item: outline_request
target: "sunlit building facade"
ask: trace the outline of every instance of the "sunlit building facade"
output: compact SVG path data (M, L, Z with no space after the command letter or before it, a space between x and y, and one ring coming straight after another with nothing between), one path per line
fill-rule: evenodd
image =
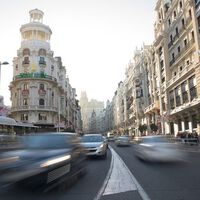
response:
M162 131L166 133L176 134L180 131L187 131L191 132L197 129L197 119L200 113L199 109L200 97L200 74L199 51L199 31L198 24L195 1L181 0L176 0L170 1L158 0L156 6L157 19L155 25L155 40L154 45L155 49L159 75L160 75L160 96L162 101L161 106Z
M75 115L80 112L80 108L75 99L76 95L67 78L66 77L66 69L62 63L61 57L54 57L53 52L50 47L50 39L52 32L48 25L43 24L43 17L44 13L37 9L29 11L30 17L30 22L21 26L20 30L22 39L20 48L18 49L17 54L13 61L13 80L10 84L11 98L12 105L11 112L11 116L17 120L17 121L28 122L32 123L45 129L53 128L62 129L70 128L74 130L77 128L76 116Z

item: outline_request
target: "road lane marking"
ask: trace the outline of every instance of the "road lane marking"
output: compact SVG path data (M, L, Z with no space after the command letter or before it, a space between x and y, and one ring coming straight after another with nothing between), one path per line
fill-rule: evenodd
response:
M111 174L105 189L103 195L114 194L120 193L123 192L132 191L137 190L137 188L131 177L132 175L128 168L127 168L125 164L120 158L118 154L112 149L111 150L113 158L113 166Z
M99 192L94 200L100 200L101 196L115 194L130 191L138 191L138 192L143 200L150 200L150 199L142 187L130 171L124 162L120 157L114 150L113 148L109 147L111 151L111 161L110 168L102 186Z

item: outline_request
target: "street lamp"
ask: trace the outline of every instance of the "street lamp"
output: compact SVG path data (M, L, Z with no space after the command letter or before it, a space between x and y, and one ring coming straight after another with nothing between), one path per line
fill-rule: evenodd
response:
M1 60L0 63L0 88L1 86L1 65L7 65L10 64L6 61L1 63Z

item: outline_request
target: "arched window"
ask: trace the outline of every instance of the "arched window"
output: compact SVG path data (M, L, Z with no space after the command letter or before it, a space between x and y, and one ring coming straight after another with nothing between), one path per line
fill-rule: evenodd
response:
M30 50L27 48L23 50L23 56L30 56Z
M39 99L39 104L40 106L44 106L45 104L45 103L44 99L40 98L42 99Z
M46 56L46 50L44 49L40 49L38 53L39 56Z
M39 87L40 90L44 90L44 84L40 84Z
M28 90L28 84L26 83L24 83L23 88L23 90Z

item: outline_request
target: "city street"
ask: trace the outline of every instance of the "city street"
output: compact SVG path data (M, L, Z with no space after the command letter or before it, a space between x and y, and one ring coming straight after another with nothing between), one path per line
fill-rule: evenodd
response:
M187 156L187 160L183 163L165 163L161 164L157 163L149 163L143 162L137 159L134 154L134 144L130 147L117 147L113 142L109 145L113 148L112 153L116 153L119 155L135 178L133 181L137 181L137 183L131 184L137 187L128 189L123 184L121 190L115 191L115 187L117 188L118 183L124 180L125 175L114 181L109 179L106 175L108 173L112 174L112 172L108 172L111 161L111 153L110 149L106 160L98 159L88 159L88 173L74 184L71 188L66 191L66 193L61 196L56 196L56 199L66 199L75 200L79 199L88 200L95 200L99 199L103 200L107 200L111 199L118 200L122 199L127 200L132 199L137 200L141 199L164 200L198 200L200 196L200 176L199 172L200 162L199 158L200 154L200 148L196 146L184 146L180 149L185 152ZM113 187L113 191L108 192L108 187L109 183ZM103 188L104 181L105 179L107 185ZM119 168L117 168L119 174L121 173ZM111 174L110 179L114 179ZM111 171L116 167L114 165ZM125 178L129 179L129 177L128 176Z
M186 152L187 158L184 163L150 163L139 160L135 155L135 145L133 144L129 147L117 147L114 142L111 142L106 160L102 159L92 158L87 159L87 173L73 184L71 187L65 189L62 193L54 192L43 198L39 195L34 199L58 199L62 200L66 199L75 200L123 200L127 200L131 199L138 200L144 199L145 200L151 199L152 200L198 200L200 196L200 176L199 172L200 162L199 158L200 154L200 148L197 146L182 146L180 150Z

